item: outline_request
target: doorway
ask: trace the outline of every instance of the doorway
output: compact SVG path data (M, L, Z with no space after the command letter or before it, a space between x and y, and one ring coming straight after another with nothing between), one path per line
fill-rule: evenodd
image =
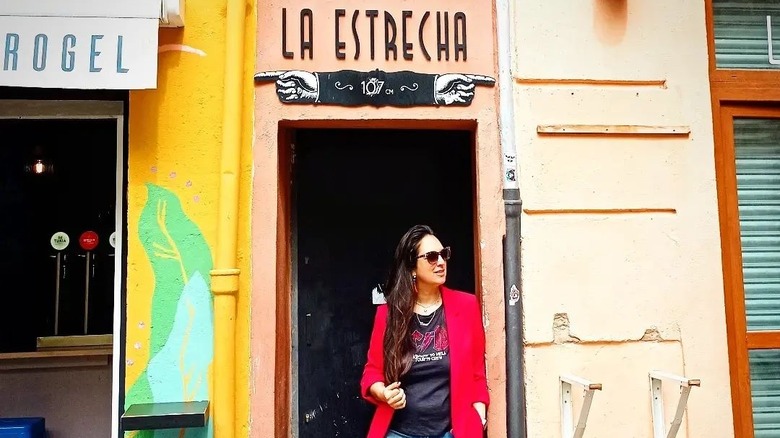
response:
M405 231L415 224L426 224L432 227L442 242L453 249L447 285L452 288L473 292L475 288L474 133L466 130L299 129L292 133L292 284L292 355L291 404L293 436L304 438L365 436L374 408L359 396L359 382L365 361L377 300L375 290L383 283L397 242Z
M79 436L83 438L117 436L120 401L121 324L124 307L124 249L126 171L125 101L71 100L0 100L0 177L0 241L5 244L0 271L8 280L2 294L5 306L0 306L0 374L6 396L0 400L0 413L5 417L43 417L48 434L61 437ZM86 415L92 420L88 424L83 421Z
M0 238L6 250L0 255L0 276L11 280L3 297L0 311L0 353L33 352L42 347L42 341L52 337L70 336L69 340L78 343L78 336L111 334L113 327L115 248L109 243L109 237L116 229L116 203L117 121L110 119L63 120L59 119L0 119L0 132L4 133L0 145L0 212ZM93 231L98 237L98 243L86 260L87 251L79 246L78 238L86 231ZM51 244L57 232L68 244ZM21 279L15 272L30 273ZM11 290L25 290L21 294Z

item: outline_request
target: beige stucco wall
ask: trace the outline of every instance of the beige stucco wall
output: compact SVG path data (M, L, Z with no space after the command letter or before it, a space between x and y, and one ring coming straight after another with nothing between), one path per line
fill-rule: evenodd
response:
M721 266L706 41L704 2L601 0L517 0L514 12L516 129L524 210L548 213L523 215L523 275L527 356L528 429L530 437L555 437L560 435L559 374L572 373L604 384L604 390L596 395L585 436L652 437L648 370L659 369L701 379L703 385L692 392L679 437L733 437ZM538 136L536 126L561 124L689 126L691 136ZM667 390L667 419L677 401L677 390ZM628 213L620 209L651 209L657 212ZM625 82L562 82L573 79ZM603 211L554 213L577 209ZM555 314L568 314L568 334L564 318Z

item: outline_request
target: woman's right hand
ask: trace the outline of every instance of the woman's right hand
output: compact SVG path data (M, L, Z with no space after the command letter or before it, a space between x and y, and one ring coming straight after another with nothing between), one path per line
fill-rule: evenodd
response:
M395 382L387 386L380 382L378 382L371 386L370 390L375 399L379 401L387 404L394 409L403 409L406 405L406 398L404 390L400 388L400 382Z
M400 382L395 382L390 385L386 386L383 391L383 397L388 405L394 409L398 410L404 408L406 405L406 398L404 390L400 388Z

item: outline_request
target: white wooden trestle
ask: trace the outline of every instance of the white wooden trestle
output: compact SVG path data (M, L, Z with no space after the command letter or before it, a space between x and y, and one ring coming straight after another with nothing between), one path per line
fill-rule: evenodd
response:
M692 387L699 387L701 383L699 379L694 379L660 371L651 371L649 374L651 389L651 407L653 424L654 438L675 438L681 425L683 416ZM674 416L668 431L666 429L666 423L664 417L664 406L662 388L662 381L665 380L677 383L680 387L680 394Z
M560 375L561 407L561 434L562 438L582 438L584 433L593 398L594 392L602 390L602 383L595 383L574 375ZM577 421L576 427L574 423L573 388L575 386L584 388L583 401Z

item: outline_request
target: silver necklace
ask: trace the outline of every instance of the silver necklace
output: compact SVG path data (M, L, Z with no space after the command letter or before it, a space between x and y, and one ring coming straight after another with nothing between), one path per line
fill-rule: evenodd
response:
M430 325L434 318L435 312L439 309L435 309L431 315L430 314L430 319L425 323L424 324L420 318L420 315L417 313L415 313L415 315L419 324L424 327L426 327Z
M434 306L438 305L441 299L437 299L436 301L430 304L426 305L425 305L418 301L416 301L416 303L423 311L426 315L429 314L430 310L429 309Z

